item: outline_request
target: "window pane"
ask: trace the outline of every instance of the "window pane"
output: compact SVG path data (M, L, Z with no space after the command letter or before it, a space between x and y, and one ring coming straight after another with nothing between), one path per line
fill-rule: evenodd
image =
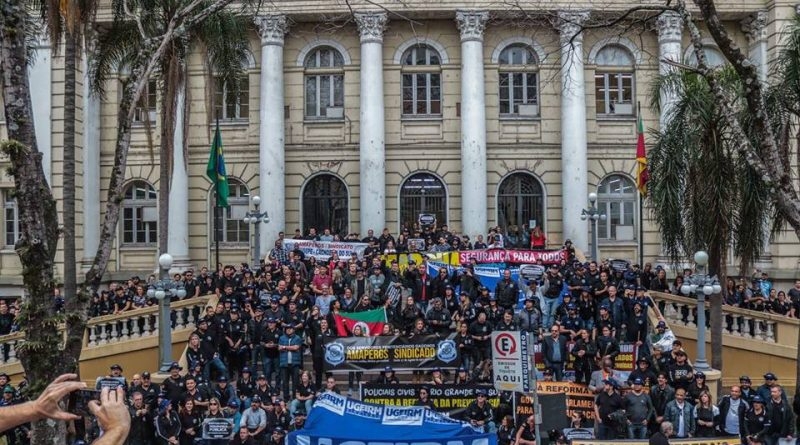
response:
M302 203L303 215L303 232L307 233L310 228L316 228L321 234L325 228L330 228L332 234L346 235L348 228L348 194L344 183L338 177L328 174L321 174L310 179L303 189Z
M344 97L344 92L343 75L333 75L334 85L334 105L339 107L343 107Z
M331 65L331 54L330 50L326 49L321 49L320 52L319 61L320 59L319 66L322 67L330 67Z
M400 224L411 227L415 224L420 213L431 213L436 215L438 225L447 224L447 217L446 213L447 205L447 197L444 185L437 177L427 173L418 173L413 175L404 182L400 191Z
M321 76L320 81L320 90L319 94L320 104L320 115L325 117L326 113L326 108L330 106L331 98L331 76Z
M316 86L317 78L316 76L307 76L306 79L305 95L306 99L306 116L317 116L316 106L316 102L317 90Z
M514 173L505 178L498 187L497 203L498 223L503 229L511 225L519 225L526 224L531 220L536 220L537 224L545 229L544 212L544 195L540 184L531 174L519 173Z
M595 75L595 88L596 112L600 114L604 114L608 113L606 105L606 74L599 73Z
M526 103L533 104L538 104L537 78L536 73L526 73L525 77L526 83Z

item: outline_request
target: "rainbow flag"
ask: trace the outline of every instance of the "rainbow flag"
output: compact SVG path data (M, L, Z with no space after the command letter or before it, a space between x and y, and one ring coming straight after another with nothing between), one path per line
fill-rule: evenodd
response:
M649 177L649 173L647 165L643 120L641 110L641 106L639 105L637 134L638 134L636 155L637 167L637 188L643 197L647 195L647 184Z
M361 312L344 313L336 314L334 316L337 331L339 336L347 336L351 335L355 326L359 325L371 336L381 335L384 326L387 322L387 315L384 307L380 308Z

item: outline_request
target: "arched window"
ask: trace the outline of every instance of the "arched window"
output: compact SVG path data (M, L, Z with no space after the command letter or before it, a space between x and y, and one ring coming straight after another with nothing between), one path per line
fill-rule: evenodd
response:
M538 98L538 61L533 48L525 44L512 44L503 49L499 56L498 62L500 66L499 73L499 115L518 116L535 116L539 115Z
M447 224L447 192L443 183L438 177L429 173L416 173L405 180L400 189L400 226L413 227L417 222L420 214L431 214L435 215L438 227Z
M122 240L123 244L129 244L150 246L157 242L157 223L158 219L157 204L157 195L155 189L145 181L138 180L130 183L125 190L122 206Z
M704 45L703 49L709 67L714 68L727 64L727 60L721 52L716 47L708 45ZM693 46L690 46L687 50L687 64L693 67L697 66L697 57Z
M412 46L406 50L402 57L402 86L403 114L421 116L441 114L441 61L439 53L429 45L421 44Z
M214 94L214 114L211 119L216 118L228 121L244 121L249 119L249 76L246 72L236 79L236 82L226 81L222 76L214 76L215 87Z
M545 228L544 211L544 193L541 183L531 174L519 172L509 175L503 179L498 188L497 203L497 217L498 225L504 228L514 225L520 225L527 224L531 221L535 221L537 226Z
M345 183L335 175L329 174L320 174L309 179L303 189L302 198L303 220L303 233L308 233L310 228L316 228L318 233L323 233L324 229L329 228L332 234L347 235L349 220L349 200L348 193Z
M635 111L633 106L634 88L634 73L635 59L628 49L618 44L609 44L602 48L595 57L596 70L595 75L595 90L597 115L633 115Z
M598 220L598 238L605 240L636 240L635 220L637 201L637 192L634 182L626 176L614 174L603 179L598 187L598 207L601 213L607 215L606 220Z
M342 54L331 46L320 46L308 54L304 63L305 71L305 118L310 119L340 119L344 117L343 111L344 97L344 60Z
M239 180L228 176L229 192L228 207L222 209L224 217L221 217L219 230L220 236L220 242L243 245L248 245L250 237L250 226L243 221L249 208L249 190L245 184ZM214 239L213 233L214 227L213 217L214 205L216 202L216 197L215 190L212 189L210 205L213 210L208 214L212 215L211 228L211 235L210 239Z

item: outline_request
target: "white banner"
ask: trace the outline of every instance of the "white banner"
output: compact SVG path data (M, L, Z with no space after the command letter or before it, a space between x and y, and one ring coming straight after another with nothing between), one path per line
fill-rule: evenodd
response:
M308 257L312 257L324 261L329 259L334 251L337 253L339 258L343 260L348 260L353 257L361 259L363 256L364 251L368 245L367 243L337 242L302 240L295 240L283 240L284 247L288 250L300 250Z
M529 372L530 360L527 341L527 335L522 334L518 331L496 331L491 333L493 375L495 388L500 391L528 392L530 389Z

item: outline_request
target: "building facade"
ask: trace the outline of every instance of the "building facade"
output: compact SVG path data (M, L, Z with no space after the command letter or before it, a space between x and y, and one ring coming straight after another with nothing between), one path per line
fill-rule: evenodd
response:
M224 214L220 259L226 263L247 261L254 243L254 228L242 221L256 194L271 220L261 226L260 252L267 252L279 233L329 228L335 233L398 232L402 224L413 224L420 213L436 214L437 222L473 238L491 226L508 227L534 223L544 228L551 246L560 246L567 237L583 250L590 251L590 224L580 218L591 191L598 194L598 206L608 219L597 224L599 256L637 259L642 245L645 259L656 262L661 252L658 231L650 221L651 208L641 208L635 182L637 118L641 112L646 128L661 128L672 98L663 92L661 114L650 109L651 81L670 67L664 60L692 62L690 43L677 14L666 13L648 23L585 29L585 25L625 10L628 3L612 0L600 10L580 9L572 2L548 2L545 9L515 7L489 2L428 2L413 0L385 8L311 0L277 2L280 8L254 16L247 74L237 95L207 72L202 53L191 54L185 91L179 96L168 227L158 227L159 162L157 150L159 133L157 81L153 80L137 111L126 173L126 193L109 273L122 276L156 267L158 230L169 230L169 250L181 268L214 263L212 216L213 190L205 172L216 117L220 122L231 191L230 206ZM112 78L102 98L90 94L85 81L79 102L83 133L78 138L78 245L86 262L96 251L114 148L120 81ZM43 43L30 70L37 134L52 188L60 198L63 100L63 62ZM768 62L780 39L780 30L796 15L794 3L743 0L718 5L730 29L766 77ZM19 263L13 250L17 227L12 178L2 177L4 248L0 253L0 281L9 293L19 282ZM770 246L763 267L787 278L797 271L800 249L796 236L787 234ZM707 50L712 61L725 62L709 38ZM111 21L106 4L99 10L99 21Z

